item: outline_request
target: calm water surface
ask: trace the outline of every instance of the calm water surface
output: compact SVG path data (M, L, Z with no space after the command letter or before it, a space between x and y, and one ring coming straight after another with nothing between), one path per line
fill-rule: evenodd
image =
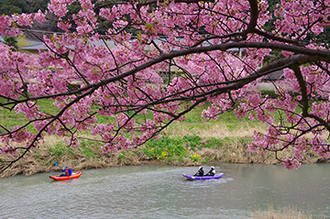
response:
M181 173L193 174L197 171L197 167L143 166L116 167L107 169L85 170L80 178L68 181L53 181L47 176L59 173L46 173L29 176L17 176L5 179L0 179L0 218L249 218L256 209L267 209L271 204L275 208L288 206L309 212L315 218L322 216L330 219L330 164L318 164L304 165L299 169L290 171L281 166L234 164L221 164L215 165L217 172L223 172L224 176L218 180L196 181L185 180Z

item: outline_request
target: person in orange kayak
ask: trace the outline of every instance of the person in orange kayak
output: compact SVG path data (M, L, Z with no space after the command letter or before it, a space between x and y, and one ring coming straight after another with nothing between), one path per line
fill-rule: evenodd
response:
M59 176L71 176L72 174L72 170L68 167L70 166L66 166L66 168L61 171L64 172L64 173Z

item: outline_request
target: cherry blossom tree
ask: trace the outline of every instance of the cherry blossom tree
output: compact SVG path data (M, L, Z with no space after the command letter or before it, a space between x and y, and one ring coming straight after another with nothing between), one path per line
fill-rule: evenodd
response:
M323 36L324 28L329 27L330 0L283 0L270 11L266 0L218 0L210 1L188 0L174 0L110 2L101 0L51 0L47 11L33 14L25 14L0 17L0 34L14 36L24 31L30 31L33 23L46 21L48 14L55 14L58 27L63 30L63 34L44 35L41 39L47 49L39 52L38 56L29 58L26 54L11 51L1 44L2 59L0 81L1 107L25 114L29 121L24 125L11 128L0 126L1 139L4 145L0 152L20 155L8 163L7 167L22 157L30 150L37 148L46 134L63 136L71 147L79 147L77 135L81 130L89 130L96 139L103 142L102 148L104 152L130 148L135 149L151 138L155 138L174 121L182 121L186 113L207 102L212 105L200 115L207 119L217 119L224 112L234 110L238 118L246 116L253 120L260 120L269 126L267 133L255 133L253 142L249 144L250 150L265 153L272 152L289 169L298 168L307 151L315 151L320 157L329 158L330 105L329 98L330 73L329 69L330 55L328 39ZM256 89L256 85L272 73L283 69L284 79L280 81L271 81L275 88L276 98L271 98ZM50 100L59 109L55 114L39 108L38 103L44 99ZM97 123L96 114L115 118L116 122L107 124ZM82 9L76 14L68 14L68 6L74 2L79 3ZM294 148L294 157L281 157L280 152ZM68 89L74 81L80 85L74 89ZM28 126L34 126L37 132L28 131ZM166 77L161 77L160 72L166 73ZM22 143L18 148L15 143Z

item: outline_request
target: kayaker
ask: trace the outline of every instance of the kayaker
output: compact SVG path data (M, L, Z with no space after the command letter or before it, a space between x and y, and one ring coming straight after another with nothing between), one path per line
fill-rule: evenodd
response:
M214 176L215 174L215 169L212 165L209 171L205 176Z
M204 171L202 166L200 166L197 172L197 173L194 174L194 176L203 176L204 175Z
M64 172L64 173L59 176L71 176L72 174L72 170L68 167L70 166L66 166L66 168L61 171Z

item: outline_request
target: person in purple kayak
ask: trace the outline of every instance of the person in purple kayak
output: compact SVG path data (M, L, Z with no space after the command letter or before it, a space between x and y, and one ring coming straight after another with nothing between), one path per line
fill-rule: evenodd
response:
M194 176L203 176L204 175L204 171L202 166L200 166L197 172L197 173L194 174Z
M214 176L215 174L215 169L212 165L208 173L204 175L207 176Z
M70 166L66 166L66 168L61 171L64 172L64 173L59 176L71 176L72 174L72 170L68 167Z

